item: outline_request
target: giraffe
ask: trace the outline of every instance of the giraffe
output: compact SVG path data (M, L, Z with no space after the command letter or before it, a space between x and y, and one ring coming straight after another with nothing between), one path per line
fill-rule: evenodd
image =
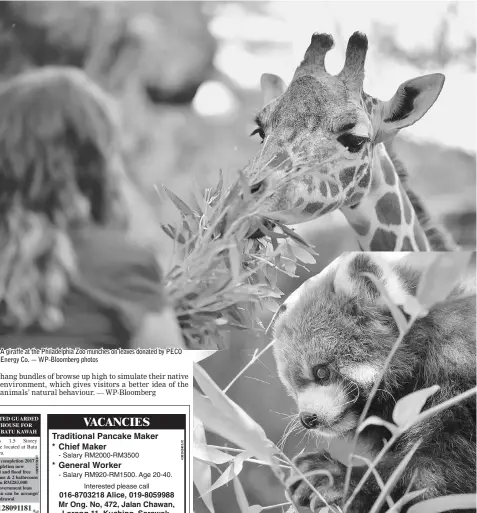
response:
M255 198L267 191L263 212L286 224L296 224L322 216L339 208L355 231L359 247L365 251L412 251L449 250L457 248L449 237L432 224L421 201L409 187L402 166L385 147L401 129L418 121L434 103L441 91L445 79L444 75L437 73L411 79L400 85L390 101L382 101L363 92L364 66L368 45L367 36L357 31L348 40L344 67L335 77L326 72L324 63L326 54L334 45L333 36L316 32L288 88L280 77L270 74L262 74L261 83L265 105L256 117L257 128L250 135L259 134L262 140L262 148L246 171L257 180L250 190ZM276 185L287 175L289 179L286 188Z

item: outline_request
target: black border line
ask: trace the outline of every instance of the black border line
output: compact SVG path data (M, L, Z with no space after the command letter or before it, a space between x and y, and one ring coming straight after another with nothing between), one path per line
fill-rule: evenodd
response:
M41 485L42 475L41 469L42 459L42 453L41 455L42 449L42 413L35 414L37 413L30 413L27 415L36 415L39 417L39 421L40 425L38 439L39 437L39 501L38 501L40 513L41 513L41 509L42 489ZM19 408L28 407L31 405L3 405L2 408ZM35 407L41 408L41 406L35 405ZM189 407L189 417L190 415L190 405ZM18 413L17 415L22 415L24 414ZM4 413L4 415L8 415L8 413Z

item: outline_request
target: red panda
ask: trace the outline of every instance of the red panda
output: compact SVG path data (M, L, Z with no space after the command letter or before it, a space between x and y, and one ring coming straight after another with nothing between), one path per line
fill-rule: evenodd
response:
M301 423L317 436L333 438L354 433L370 392L399 333L398 328L387 304L371 280L361 273L371 273L380 281L395 304L401 307L409 296L414 296L423 270L433 257L431 253L408 255L396 260L385 254L353 253L340 257L318 275L308 280L284 302L274 321L274 352L280 378L297 404ZM391 423L395 402L414 391L436 385L440 385L440 390L426 401L424 410L474 387L476 382L475 355L476 300L474 286L457 285L445 301L433 306L425 317L417 319L403 340L384 375L367 415L376 415ZM461 493L476 493L476 419L475 396L453 406L412 427L399 438L376 468L385 483L418 439L423 440L392 491L392 499L398 499L408 490L427 489L414 502L433 497ZM326 476L316 475L308 479L330 505L342 502L346 466L325 453L309 453L297 457L294 461L302 473L321 468L330 471L335 481L330 487ZM305 482L292 473L288 492L297 505L317 508L324 505ZM370 477L350 506L348 513L368 513L381 490L374 477ZM390 434L385 427L369 426L363 432L362 439L377 452ZM367 467L354 467L351 476L350 493L360 480Z

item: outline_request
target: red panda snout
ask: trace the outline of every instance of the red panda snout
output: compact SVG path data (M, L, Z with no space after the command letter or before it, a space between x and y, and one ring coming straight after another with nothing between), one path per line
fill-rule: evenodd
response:
M339 383L335 382L325 386L312 384L303 389L298 391L296 395L300 419L305 428L314 430L318 434L327 437L334 437L342 435L356 427L357 419L357 415L349 409L353 402L350 398L345 388Z

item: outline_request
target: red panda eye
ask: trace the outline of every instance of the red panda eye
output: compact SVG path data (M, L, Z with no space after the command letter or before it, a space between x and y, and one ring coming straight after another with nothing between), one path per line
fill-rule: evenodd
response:
M324 365L319 365L314 368L313 372L314 376L317 381L326 381L330 376L330 371L328 367Z

